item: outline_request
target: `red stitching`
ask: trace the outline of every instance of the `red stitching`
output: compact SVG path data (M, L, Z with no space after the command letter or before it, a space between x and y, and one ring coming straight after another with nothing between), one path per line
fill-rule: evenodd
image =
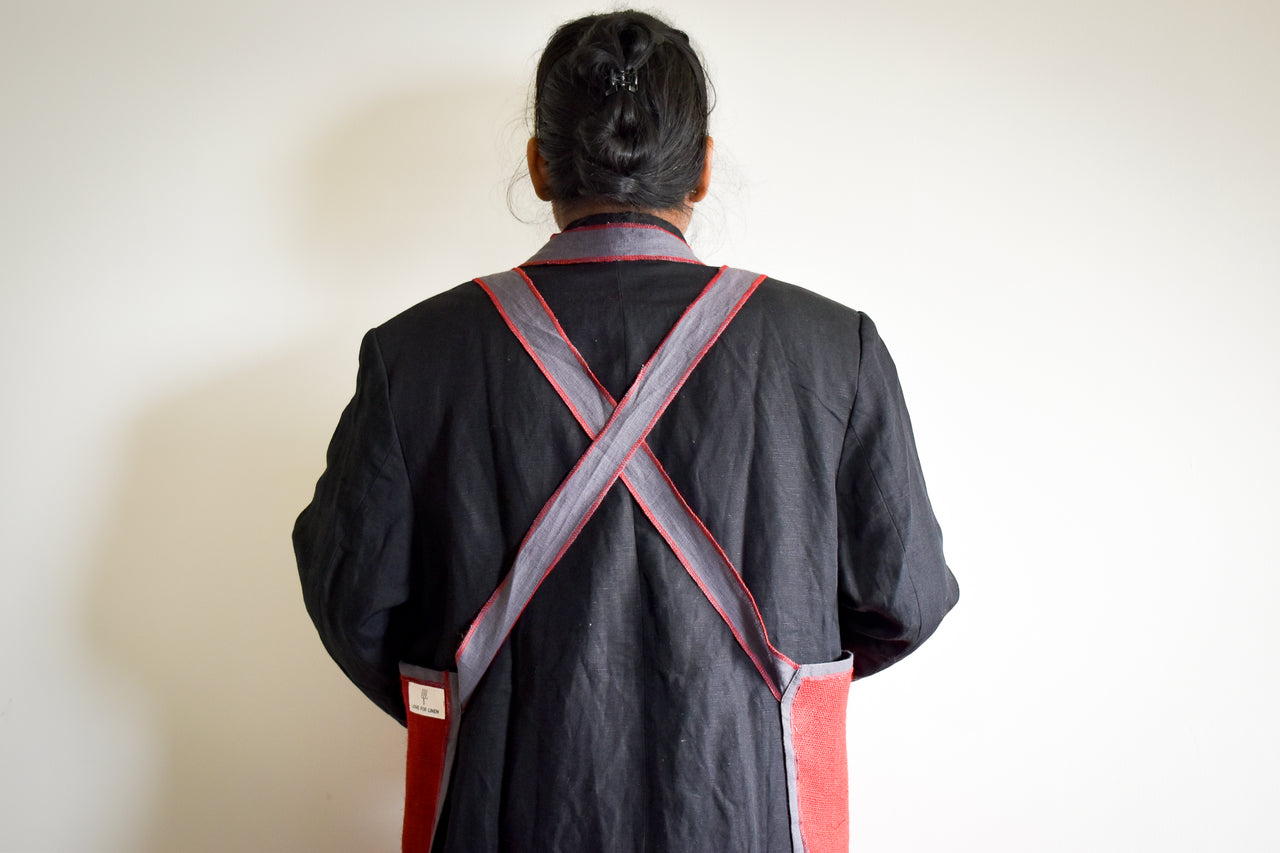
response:
M532 592L513 622L518 620L539 588L593 516L608 492L620 476L645 514L667 542L690 576L722 618L777 698L782 697L762 663L746 643L734 622L730 619L664 527L659 523L631 480L624 472L637 451L643 448L684 510L709 540L718 555L729 568L757 618L767 647L775 657L793 668L799 667L772 645L756 602L732 562L698 515L691 508L647 444L647 436L702 359L766 276L761 275L754 280L704 345L665 398L655 414L579 521L558 552L548 563ZM474 279L486 292L504 320L593 442L545 504L524 538L521 547L538 527L567 484L632 399L657 354L666 344L679 321L668 332L649 361L643 365L622 401L616 404L572 343L547 303L524 271L517 270L552 322L558 334L606 400L613 404L613 411L599 433L592 435L590 427L564 388L560 385L503 308L495 294L481 278ZM509 573L483 607L464 638L456 656L460 657L489 610L509 584L513 572ZM721 277L728 267L722 267L681 315L681 321ZM601 225L590 228L621 227L626 226ZM510 633L509 628L500 641L499 647ZM656 226L637 226L664 230Z
M734 622L727 614L688 560L686 556L676 544L674 539L653 514L649 506L640 496L636 488L624 473L622 479L645 515L659 532L685 568L687 573L693 580L733 634L737 642L753 663L775 697L780 701L782 697L778 687L774 685L772 677L739 632Z
M574 345L561 325L557 317L527 274L521 269L516 269L543 308L563 342L567 345L587 375L612 407L616 407L617 403L609 392L597 378L585 359ZM588 427L584 423L584 429L594 438Z
M773 655L792 669L799 669L799 665L777 649L769 638L769 631L764 625L764 617L760 611L759 605L756 605L755 598L742 579L741 575L717 540L704 523L700 516L690 507L684 496L672 481L666 470L658 460L645 438L633 445L622 462L621 470L625 470L637 451L642 447L657 468L658 472L667 483L668 487L676 497L681 506L694 522L716 550L717 554L730 569L739 587L745 595L760 625L760 631L763 635L765 645ZM699 576L689 563L685 556L658 523L648 505L636 490L627 476L623 473L622 478L631 494L644 513L659 531L672 549L685 567L705 596L726 623L739 642L742 647L742 651L746 652L765 679L773 689L773 679L765 673L764 667L755 657L741 637L739 631L730 619L705 587ZM765 275L759 275L748 287L716 330L716 334L714 334L698 353L698 357L691 361L689 366L684 375L668 395L662 406L660 406L658 412L645 428L643 435L647 435L652 431L654 426L666 411L672 400L675 400L676 395L684 385L689 376L710 349L722 335L724 331L746 303L759 285L765 279ZM612 394L606 391L586 362L571 341L553 312L541 296L538 290L524 272L520 273L529 284L530 289L536 294L552 322L556 327L557 333L574 353L582 367L600 390L604 393L605 400L613 401ZM727 268L722 267L720 271L716 274L699 295L684 311L688 315L693 306L707 294ZM623 397L623 403L627 402L635 388L639 385L641 378L654 359L650 359L640 371L628 392L626 397ZM622 403L616 403L613 413L599 433L603 435L622 408ZM675 328L675 324L655 351L654 356L660 351ZM618 474L616 472L608 486L612 488L613 480L617 479ZM590 430L584 423L584 428L590 436ZM680 319L685 319L683 314ZM676 325L680 325L677 320Z
M761 614L753 596L742 580L740 574L717 540L698 515L689 505L687 501L671 479L647 443L647 439L642 439L628 456L623 468L627 465L637 449L643 448L684 510L710 542L719 556L730 569L740 589L745 595L759 623L767 647L774 656L792 668L798 668L797 664L774 647L771 642ZM553 323L559 336L574 354L583 369L606 399L616 410L619 404L615 402L612 396L603 386L594 374L585 360L574 346L553 312L529 277L521 270L521 274ZM679 553L674 543L657 523L648 505L624 472L622 477L633 497L646 515L660 531L686 567L706 595L707 591L692 568ZM711 601L739 642L771 685L772 681L754 655L743 641L738 629L731 621L727 615L708 594L708 600ZM735 307L732 314L718 328L715 338L719 337L732 319L766 276L760 276L751 285ZM579 416L579 422L587 434L594 440L596 436L585 421ZM547 377L552 384L556 384L548 372ZM706 353L704 348L698 360ZM573 404L566 400L567 404L573 409Z
M752 284L734 306L728 315L688 365L643 430L642 435L647 436L705 355L719 338L727 326L764 277L760 276ZM645 366L646 369L665 347L671 335L695 305L699 303L708 293L713 285L723 274L728 267L722 267L703 291L689 306L669 332ZM643 367L627 396L636 389L644 372ZM638 444L633 446L627 456L628 461L638 448Z
M630 457L629 455L616 469L557 553L548 563L529 598L522 607L511 625L522 615L532 597L580 533L621 473ZM595 450L601 438L623 409L628 398L624 396L624 401L617 406L608 421L551 496L545 503L523 538L517 553L523 550L525 544L537 529L566 486ZM543 374L567 401L567 396L552 377L542 360L535 355L528 341L518 330L490 287L481 278L475 278L477 282L493 301L504 320L531 355ZM455 654L455 661L460 658L489 611L504 591L509 588L514 572L514 564L476 617ZM499 648L513 628L508 628L498 643ZM578 414L572 404L568 404L571 410Z
M512 627L527 607L534 594L589 520L617 477L616 471L608 484L600 493L568 538L562 548L549 563L513 622ZM517 554L523 551L524 545L537 529L568 483L590 455L592 447L587 449L544 505L523 538ZM477 616L455 655L455 660L460 659L463 651L489 610L499 597L503 590L509 587L513 576L515 563ZM509 627L498 644L499 648L513 629Z
M652 450L646 446L646 450L669 487L687 513L700 528L714 547L719 555L732 571L733 575L741 590L748 600L765 636L766 643L772 654L784 663L797 670L800 666L774 647L769 637L768 631L753 595L743 580L740 573L725 552L718 541L705 525L701 518L688 504L682 493L674 483Z
M699 576L664 528L658 522L651 509L625 472L626 467L636 450L642 448L649 457L685 512L710 542L718 555L729 568L740 589L745 595L759 623L766 646L774 656L793 668L798 668L797 664L776 649L771 642L760 611L750 591L742 580L740 574L717 540L689 505L647 443L647 439L642 439L627 457L621 477L641 509L659 531L721 617L779 699L780 695L773 687L773 680L751 650L734 623L712 596ZM584 358L573 344L552 310L527 274L518 270L552 322L558 334L573 353L586 374L594 383L608 403L616 410L619 405L599 381ZM732 315L719 328L716 335L717 339L733 317L765 276L760 276L751 286L735 308ZM578 421L590 438L596 439L585 419L579 416ZM577 416L579 412L563 392L562 397ZM559 384L544 370L549 381L559 389Z
M500 315L576 418L581 426L590 434L589 426L571 401L568 395L553 378L550 372L504 309L496 295L482 278L473 279L486 293L494 304ZM477 615L455 654L455 660L459 660L488 612L511 582L514 564ZM591 451L590 446L544 505L522 539L518 553L542 522L545 516L569 480L582 464Z
M512 621L511 625L498 641L497 648L502 646L531 602L537 591L574 542L585 526L591 519L601 503L618 478L624 465L616 470L596 498L583 514L580 521L565 540L563 546L548 563L528 597ZM590 455L591 449L587 450L561 485L547 502L538 518L530 528L530 534L537 528L542 518L585 459ZM490 604L486 605L472 627L473 632ZM508 576L500 586L499 590L506 586L513 572L508 572ZM461 649L455 658L461 655ZM491 599L497 596L497 591Z
M525 267L551 265L563 265L583 263L598 263L643 260L658 260L703 265L700 261L684 257L652 254L638 254L636 255L622 255L592 256L561 259L529 260L520 266Z
M614 229L641 229L661 231L686 243L683 237L661 226L648 223L628 223L618 222L616 223L603 223L595 225L577 227L569 231L560 232L553 235L553 238L566 234L583 231L590 231Z

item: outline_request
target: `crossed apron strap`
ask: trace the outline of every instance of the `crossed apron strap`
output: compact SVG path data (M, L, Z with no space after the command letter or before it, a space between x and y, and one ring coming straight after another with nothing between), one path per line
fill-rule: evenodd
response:
M598 382L526 275L519 269L478 280L512 330L593 441L591 445L536 518L520 548L513 567L472 624L457 653L460 698L464 707L535 591L563 555L619 476L732 632L775 696L780 698L798 666L772 646L754 600L724 552L685 501L645 443L645 438L683 383L764 276L724 267L676 324L618 404ZM664 234L639 235L636 251L623 257L660 257L679 261L681 249ZM530 263L557 263L556 240ZM643 254L654 245L670 251L667 255ZM560 251L570 258L577 249L562 242Z

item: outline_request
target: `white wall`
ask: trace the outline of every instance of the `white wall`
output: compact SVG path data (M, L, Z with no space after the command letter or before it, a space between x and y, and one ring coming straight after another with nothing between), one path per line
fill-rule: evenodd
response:
M686 0L670 11L702 43L719 92L717 189L692 235L705 259L751 267L818 289L872 313L897 356L963 600L932 642L900 667L854 687L853 831L858 851L1263 851L1280 847L1277 665L1280 351L1272 328L1280 303L1280 7L1265 0L748 3ZM351 391L360 332L432 292L523 258L551 229L517 223L505 209L506 184L523 150L522 108L537 51L555 24L589 9L565 3L14 2L0 8L0 324L4 417L0 431L0 851L333 851L395 849L403 735L350 688L324 655L300 604L287 533L320 471L327 436Z

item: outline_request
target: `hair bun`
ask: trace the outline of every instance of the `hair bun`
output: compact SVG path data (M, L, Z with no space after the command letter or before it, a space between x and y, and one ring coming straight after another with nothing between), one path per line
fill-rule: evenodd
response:
M640 209L666 209L681 205L700 178L704 162L708 112L707 84L701 63L685 34L654 17L637 11L590 16L565 24L553 34L540 60L535 85L535 131L541 155L547 162L551 195L555 202L597 197Z

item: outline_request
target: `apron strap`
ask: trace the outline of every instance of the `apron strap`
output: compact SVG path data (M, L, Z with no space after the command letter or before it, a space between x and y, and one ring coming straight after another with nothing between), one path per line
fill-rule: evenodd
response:
M578 228L556 234L531 258L521 266L631 260L661 260L700 263L687 243L681 238L658 225L631 223L609 223Z
M798 666L773 648L753 598L722 549L682 497L647 446L645 438L686 379L764 276L723 267L680 319L639 374L620 403L615 404L566 335L528 277L519 269L475 281L485 290L508 325L593 441L588 449L544 507L526 535L512 568L474 621L457 652L460 698L464 706L534 593L575 538L619 476L735 636L778 699Z

